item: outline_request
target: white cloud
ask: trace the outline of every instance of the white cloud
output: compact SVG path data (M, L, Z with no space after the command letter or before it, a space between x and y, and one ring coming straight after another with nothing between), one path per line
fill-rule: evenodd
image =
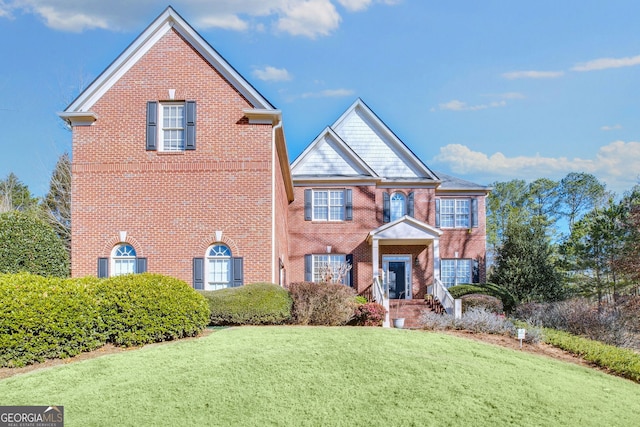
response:
M353 11L358 11L363 10L369 7L372 1L373 0L338 0L338 1L342 6L348 10Z
M632 57L616 58L602 58L578 64L571 68L572 71L577 71L581 72L599 70L614 68L626 67L640 65L640 55Z
M263 69L257 69L253 71L253 75L257 78L264 81L288 81L292 78L290 74L286 69L282 68L281 69L270 66L267 66Z
M453 100L446 103L439 104L439 110L458 111L475 111L482 110L490 108L503 107L507 105L505 100L490 102L492 103L473 105L469 105L465 102L457 100ZM431 111L435 111L432 108Z
M313 38L329 35L340 25L342 19L334 4L340 4L347 10L353 12L365 11L374 0L218 0L214 1L194 0L175 0L174 5L176 10L196 27L205 28L215 27L229 30L244 31L253 30L261 32L266 28L288 33L292 35ZM66 0L0 0L0 17L12 17L13 12L29 13L39 16L47 26L58 30L76 32L99 28L120 31L138 30L163 10L155 0L114 0L106 1L94 0L90 1ZM377 2L389 5L397 4L397 0L377 0Z
M602 131L607 131L618 130L622 129L622 126L620 124L616 124L611 126L607 125L603 126L600 128Z
M317 92L308 92L301 95L302 98L314 98L335 97L340 97L353 96L355 92L350 89L328 89Z
M451 144L441 148L439 154L432 159L433 163L447 165L453 173L463 175L472 175L476 177L483 177L485 182L508 180L518 178L531 180L543 177L558 179L573 171L584 172L592 174L607 184L607 188L620 193L629 189L638 182L637 171L640 171L640 142L615 141L602 147L590 158L543 157L539 155L527 156L508 157L499 152L490 155L472 150L466 146L458 144Z
M293 35L300 35L314 38L319 35L327 35L338 27L341 20L340 16L331 2L327 0L311 0L303 2L296 1L284 10L285 16L279 19L277 26L281 31L287 32Z
M564 75L564 71L540 71L530 70L528 71L516 71L503 73L502 77L512 80L515 79L543 79L558 78Z

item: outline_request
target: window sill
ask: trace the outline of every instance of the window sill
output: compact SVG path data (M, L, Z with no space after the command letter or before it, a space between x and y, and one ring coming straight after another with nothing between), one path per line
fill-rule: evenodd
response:
M184 155L185 153L185 151L159 151L158 149L157 153L158 155L165 156L180 155Z

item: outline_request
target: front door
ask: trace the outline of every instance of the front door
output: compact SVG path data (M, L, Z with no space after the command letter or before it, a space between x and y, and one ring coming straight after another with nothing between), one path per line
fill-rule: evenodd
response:
M383 268L385 273L385 277L388 283L389 289L389 299L409 299L412 297L411 292L411 256L383 256Z

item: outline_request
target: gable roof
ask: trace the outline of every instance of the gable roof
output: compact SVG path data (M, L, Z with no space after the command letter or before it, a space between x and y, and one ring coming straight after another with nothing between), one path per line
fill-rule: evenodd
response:
M487 186L485 186L468 181L446 174L439 172L435 172L441 180L441 185L436 189L439 191L480 191L488 193L491 189Z
M378 240L381 245L402 245L421 244L439 239L444 232L412 217L406 215L394 221L386 224L385 224L370 232L367 237L367 241L370 245L373 240Z
M292 175L296 178L319 176L328 177L333 171L338 176L343 175L344 163L354 163L354 159L360 160L356 163L360 168L357 174L354 168L354 176L360 174L364 171L368 171L366 176L389 180L425 181L438 183L439 179L378 117L359 97L336 121L333 125L326 129L292 164ZM330 160L336 162L335 168L327 167L318 168L318 160L323 158L327 149L323 142L337 141ZM342 162L336 158L340 155L344 156ZM348 154L349 159L345 158Z
M292 169L296 168L301 175L320 177L335 177L339 176L346 177L377 177L376 172L371 169L332 128L327 127L305 150L292 164Z
M169 6L104 70L60 115L64 119L96 120L90 110L97 101L163 36L172 29L179 33L190 45L236 89L242 94L255 109L262 110L276 110L273 106L246 80L204 39L173 9Z

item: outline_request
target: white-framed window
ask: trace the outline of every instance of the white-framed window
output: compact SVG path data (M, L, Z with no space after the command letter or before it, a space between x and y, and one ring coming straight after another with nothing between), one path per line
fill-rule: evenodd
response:
M350 286L349 280L350 276L348 267L346 254L314 254L312 257L312 278L314 282L324 282L341 283Z
M394 221L406 215L406 206L407 208L406 198L404 194L397 192L391 195L390 200L390 222Z
M214 290L223 289L231 286L232 276L232 266L231 251L226 245L220 244L216 244L207 249L206 264L206 281L205 290Z
M440 212L439 210L440 224L441 228L470 228L470 199L441 199L440 202Z
M472 283L472 260L468 259L442 259L440 269L440 279L446 288L460 284L467 284Z
M127 274L132 274L136 273L136 251L130 244L121 244L114 247L112 251L111 260L112 265L111 268L111 276L117 276Z
M158 138L159 142L158 146L160 151L185 151L185 104L178 102L172 102L170 103L160 103L159 113L158 111L160 125Z
M344 189L336 190L329 189L325 190L313 190L313 221L344 221L345 217L345 204Z

